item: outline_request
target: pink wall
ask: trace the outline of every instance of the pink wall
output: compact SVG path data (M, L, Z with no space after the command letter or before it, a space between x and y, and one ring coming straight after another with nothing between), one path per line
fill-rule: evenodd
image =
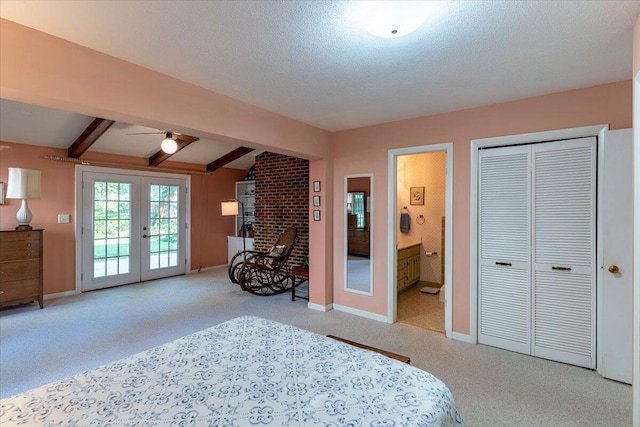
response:
M35 228L44 228L44 254L43 263L44 293L46 294L75 290L75 230L73 222L75 211L74 165L64 164L43 159L43 155L67 155L64 150L0 142L0 181L7 183L8 167L20 167L41 170L42 199L28 201L33 217L31 226ZM13 229L17 224L15 215L21 204L20 200L5 199L5 204L0 206L0 228ZM68 224L57 224L57 214L70 214L72 221Z
M212 140L231 141L247 146L316 161L330 157L330 133L320 129L179 80L46 34L4 19L0 19L0 97L11 100L77 113L162 129L166 128ZM311 270L313 286L319 289L312 293L312 301L327 301L331 300L330 262L317 263ZM331 259L331 215L325 215L323 221L316 223L310 236L311 245L318 245L315 252ZM331 183L331 164L318 163L317 172L324 182ZM331 198L331 189L325 192Z
M75 164L63 163L43 159L44 155L59 156L66 156L66 150L56 149L30 145L0 142L0 182L7 182L8 167L23 167L42 171L42 199L29 201L29 207L33 215L32 226L36 228L44 228L44 294L50 294L75 290L75 252L76 248L75 231ZM227 264L227 236L234 229L232 217L221 217L220 201L234 197L235 191L234 182L244 177L245 171L222 168L207 176L191 176L191 269ZM17 225L15 215L20 205L20 200L6 199L4 205L0 205L0 228L11 229ZM134 165L144 165L144 159L91 153L85 157L96 160L124 162ZM67 224L57 224L57 214L71 214L71 222ZM198 166L165 162L164 166L170 166L194 169Z
M195 270L202 267L219 266L227 263L227 236L235 234L235 216L221 216L220 201L235 199L235 181L241 180L247 172L240 170L223 168L217 170L210 175L204 176L195 175L191 176L191 269Z
M453 285L454 332L469 333L469 143L471 139L606 123L613 129L631 127L631 82L626 81L472 109L391 123L332 134L328 132L71 43L5 20L0 20L0 96L7 99L158 128L167 128L212 139L240 141L244 145L310 159L310 180L322 181L322 222L310 222L311 298L314 304L328 305L332 302L382 315L386 314L386 284L389 261L384 250L375 250L374 297L343 293L343 234L341 218L343 207L333 199L341 200L344 174L374 173L374 247L387 248L387 149L448 142L454 142Z
M308 158L325 158L329 151L329 132L176 79L145 68L0 18L0 96L7 99L98 117L161 129L169 129L206 139L240 141L244 145L256 148L272 147L270 151Z
M453 141L454 184L453 193L453 331L465 334L469 334L470 214L470 140L475 139L608 123L612 129L631 127L631 81L614 83L471 109L334 133L334 194L342 194L342 178L345 174L374 173L374 247L387 248L387 222L395 220L388 217L388 149L417 146ZM385 250L374 250L374 295L371 297L344 292L343 249L344 230L337 221L334 225L334 302L341 305L353 307L380 315L387 315L387 271L390 264ZM339 218L342 210L341 206L334 206L334 217Z
M310 303L326 309L333 303L333 285L332 281L333 271L333 218L331 214L333 203L333 173L332 164L323 159L309 162L309 216L310 220L309 229L309 255L310 263L309 267L310 279L309 293ZM314 195L319 195L321 199L321 207L314 207L312 200ZM321 216L319 221L311 221L313 210L320 210ZM320 192L314 192L313 185L316 180L320 182Z

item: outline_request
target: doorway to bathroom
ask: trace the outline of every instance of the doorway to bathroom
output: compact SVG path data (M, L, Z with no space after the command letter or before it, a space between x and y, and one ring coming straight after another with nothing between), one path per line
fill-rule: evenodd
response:
M389 257L395 260L395 266L389 274L394 276L389 289L390 311L398 322L441 333L451 335L451 286L446 285L451 282L451 229L452 143L389 151L390 168L389 199L396 202L391 204L389 214L394 220L390 222L393 253Z

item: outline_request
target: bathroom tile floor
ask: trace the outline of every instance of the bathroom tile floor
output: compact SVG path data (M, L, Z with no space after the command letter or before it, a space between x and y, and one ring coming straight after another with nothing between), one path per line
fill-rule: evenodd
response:
M428 284L422 281L398 295L397 321L404 324L423 328L442 333L445 333L444 324L444 302L440 300L440 295L423 293L420 290Z

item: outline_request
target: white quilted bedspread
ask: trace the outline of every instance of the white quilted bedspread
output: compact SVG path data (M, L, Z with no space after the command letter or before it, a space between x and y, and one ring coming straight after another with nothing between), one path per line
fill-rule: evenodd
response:
M462 418L448 388L438 379L426 372L375 353L357 348L295 327L255 317L240 317L127 358L0 401L0 422L1 426L254 426L463 426Z

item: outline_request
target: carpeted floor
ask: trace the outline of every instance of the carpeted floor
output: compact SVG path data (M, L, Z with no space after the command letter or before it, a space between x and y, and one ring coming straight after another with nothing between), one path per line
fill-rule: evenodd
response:
M0 310L0 396L6 397L139 352L238 316L250 314L290 324L322 334L332 334L411 357L412 365L430 372L441 379L449 386L469 426L631 426L631 387L604 379L592 371L481 345L472 345L449 339L442 334L400 324L386 324L334 310L324 313L308 309L305 300L291 302L289 294L261 297L245 293L229 282L225 268L210 271L87 293L45 302L43 311L35 305Z
M444 302L440 300L440 294L434 294L422 293L421 289L429 283L421 281L399 295L397 301L397 321L404 324L415 326L442 333L445 333L444 318Z

